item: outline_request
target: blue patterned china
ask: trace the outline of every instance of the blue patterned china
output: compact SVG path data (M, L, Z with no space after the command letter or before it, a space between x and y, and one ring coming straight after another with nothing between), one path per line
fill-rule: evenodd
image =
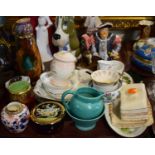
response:
M26 128L28 124L30 115L29 111L26 105L22 104L19 102L12 102L10 103L2 109L1 115L1 119L2 123L6 128L9 132L14 133L19 133L23 132Z
M15 33L19 38L23 38L23 36L26 37L31 37L33 34L33 28L30 22L30 18L23 18L16 21L15 29Z

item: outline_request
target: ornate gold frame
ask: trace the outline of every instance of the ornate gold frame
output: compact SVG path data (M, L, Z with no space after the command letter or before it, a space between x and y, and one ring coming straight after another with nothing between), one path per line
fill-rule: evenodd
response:
M113 24L113 28L116 29L123 29L134 28L138 28L138 22L141 20L150 20L155 21L155 16L99 16L102 21L105 22L112 22ZM22 16L8 16L7 19L7 24L6 24L8 27L14 23L16 23L14 22L20 18L22 18ZM75 16L75 18L79 20L81 19L80 16ZM51 19L56 19L53 17L51 17Z
M100 19L104 22L112 22L113 24L113 28L120 29L125 29L134 28L138 28L139 24L139 21L142 20L148 20L155 21L155 17L153 16L100 16Z

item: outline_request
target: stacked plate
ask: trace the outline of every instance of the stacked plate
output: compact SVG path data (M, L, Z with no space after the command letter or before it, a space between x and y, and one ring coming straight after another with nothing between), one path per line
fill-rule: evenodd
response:
M55 74L52 72L46 72L41 75L39 80L37 82L33 90L36 96L37 100L39 100L39 101L43 99L43 100L45 99L59 101L61 100L62 93L67 90L70 89L74 90L80 87L84 86L88 86L89 83L91 79L90 74L91 71L83 69L81 70L75 70L73 74L67 81L67 83L62 86L59 86L55 84L58 82L55 82L55 78L56 79L53 75ZM68 95L67 97L69 98L70 96Z

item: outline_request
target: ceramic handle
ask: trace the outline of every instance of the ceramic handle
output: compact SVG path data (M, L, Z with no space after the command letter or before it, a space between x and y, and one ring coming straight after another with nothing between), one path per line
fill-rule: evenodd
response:
M71 90L68 90L66 91L62 94L61 101L65 107L69 110L69 104L68 106L69 101L64 99L66 98L65 97L69 94L75 95L75 92Z

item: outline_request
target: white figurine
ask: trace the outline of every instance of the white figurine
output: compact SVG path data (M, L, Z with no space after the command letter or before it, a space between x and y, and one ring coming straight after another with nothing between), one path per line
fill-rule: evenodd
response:
M103 24L102 23L99 17L97 16L87 16L85 21L84 26L85 27L87 28L87 32L85 33L89 34L93 33L99 25Z
M36 37L37 45L39 49L41 57L43 63L51 61L53 57L52 58L52 54L49 46L48 33L48 28L53 24L48 16L40 16L38 19L38 26L34 29L36 29Z

